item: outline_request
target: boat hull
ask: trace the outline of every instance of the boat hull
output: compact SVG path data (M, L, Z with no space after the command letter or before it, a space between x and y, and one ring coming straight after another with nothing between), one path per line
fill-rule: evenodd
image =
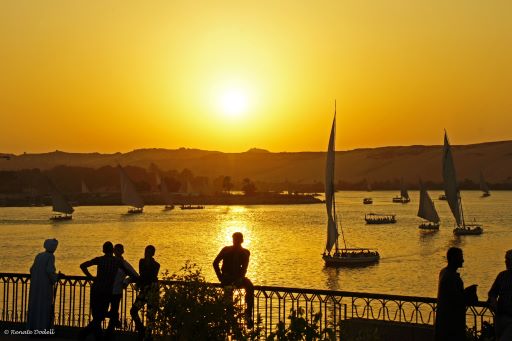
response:
M376 252L371 254L351 253L346 254L342 255L334 255L332 256L328 255L324 255L323 258L326 266L335 266L333 267L342 266L351 266L366 265L375 263L380 260L380 255Z
M367 205L368 204L373 204L373 199L371 198L364 198L363 200L363 204Z
M490 195L490 193L483 193L481 197L485 198L483 197L489 197Z
M483 228L479 225L467 225L464 227L458 227L453 230L454 235L481 235L483 232Z
M183 206L183 204L180 208L183 210L199 209L204 209L204 206L200 205L196 206Z
M172 210L174 209L174 205L166 205L163 210L165 211Z
M131 208L133 209L129 209L127 213L130 214L139 214L143 213L143 209L141 208Z
M63 221L72 220L72 216L70 215L66 215L64 216L53 216L49 218L50 220L55 221Z
M365 215L365 220L367 224L392 224L396 223L396 219L394 215L384 215L372 214L369 214Z
M398 197L396 197L392 199L392 202L395 203L401 203L403 204L411 202L409 198Z
M418 228L422 230L439 230L439 228L440 224L430 223L423 223L419 225Z

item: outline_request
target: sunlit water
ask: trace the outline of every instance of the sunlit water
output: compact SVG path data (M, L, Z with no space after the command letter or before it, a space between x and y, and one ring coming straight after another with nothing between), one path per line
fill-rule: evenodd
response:
M423 296L435 296L438 272L445 264L444 254L449 246L458 246L464 249L465 265L461 272L465 285L478 284L479 297L484 300L497 273L504 269L504 252L512 247L512 192L493 192L491 197L482 199L479 192L468 191L462 194L465 214L471 220L475 218L484 225L484 235L453 237L453 220L446 202L436 200L440 192L431 193L442 220L441 230L437 232L421 232L417 227L421 220L417 218L418 192L412 192L410 204L393 204L391 200L396 192L341 192L337 193L338 210L343 222L345 234L350 246L378 248L382 260L376 265L363 268L337 269L325 268L321 256L325 244L326 216L324 205L249 206L208 206L203 210L183 210L163 211L161 206L146 206L143 215L125 215L127 208L119 206L95 207L77 207L72 221L53 223L48 220L50 207L18 208L0 208L0 272L27 272L36 254L41 251L44 238L55 237L60 241L56 254L57 268L66 274L72 275L81 274L78 264L101 254L101 245L107 240L125 245L125 258L136 266L147 244L156 245L156 258L163 268L175 273L187 260L199 264L208 281L216 281L211 263L222 246L230 244L232 232L241 231L245 236L245 247L252 251L248 274L254 284ZM392 225L365 225L364 214L369 212L384 213L396 213L398 222ZM369 195L373 197L374 205L362 205L362 198Z

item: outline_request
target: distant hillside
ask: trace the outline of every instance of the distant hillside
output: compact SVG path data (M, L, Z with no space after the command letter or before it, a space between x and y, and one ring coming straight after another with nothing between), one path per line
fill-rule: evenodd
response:
M38 168L44 171L62 165L78 167L99 168L104 166L129 165L147 168L153 163L163 170L181 170L188 168L196 175L212 178L222 175L228 175L235 179L248 178L256 181L271 182L281 182L286 181L303 183L324 182L325 152L272 153L262 149L254 149L241 153L228 153L181 148L176 150L158 149L141 149L126 153L105 154L95 153L68 153L59 151L48 153L15 155L9 160L0 160L0 170L17 170ZM336 167L336 180L351 183L359 182L366 178L370 182L393 181L402 177L407 182L415 184L420 176L424 181L441 182L441 166L442 146L406 146L404 147L387 147L337 152ZM512 183L512 141L502 141L460 146L454 146L453 151L458 177L462 181L466 178L478 183L479 171L483 172L487 181L491 183Z

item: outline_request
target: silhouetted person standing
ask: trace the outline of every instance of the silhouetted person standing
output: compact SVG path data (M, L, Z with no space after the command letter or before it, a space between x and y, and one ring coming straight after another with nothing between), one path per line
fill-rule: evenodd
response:
M233 286L237 288L244 288L246 292L245 298L247 305L245 314L248 326L252 327L253 322L252 317L252 313L254 302L254 287L251 281L246 277L250 255L250 251L242 247L243 240L243 234L239 232L235 232L232 236L233 241L233 245L224 247L218 254L213 263L216 274L219 280L223 286ZM220 269L219 264L222 260L222 266Z
M107 335L110 336L113 332L115 328L120 326L119 315L119 308L120 302L122 298L123 290L128 283L127 278L128 274L123 268L119 268L116 275L113 286L112 295L110 301L109 322L107 330ZM128 261L123 258L124 250L124 246L121 244L116 244L114 247L114 256L122 261L125 268L129 270L131 274L138 274Z
M139 310L147 303L148 309L147 317L150 321L154 318L154 314L158 305L158 275L160 264L153 258L157 249L152 245L148 245L145 249L144 256L139 262L139 273L140 275L138 283L139 291L131 309L130 312L140 339L144 338L146 334L150 339L151 335L151 330L148 328L147 334L143 323L138 314Z
M46 251L40 253L35 257L34 262L30 270L31 279L30 283L29 302L28 306L27 327L30 330L41 330L50 328L53 320L53 300L54 292L53 287L58 278L55 267L55 258L54 254L59 242L55 239L47 239L44 243L44 247Z
M103 244L103 251L104 255L85 262L80 265L81 269L88 278L93 279L90 295L90 304L93 320L79 333L79 339L84 339L92 332L97 340L101 340L103 337L101 326L102 321L106 318L108 308L112 294L114 281L119 268L123 268L128 274L130 270L125 268L123 262L118 258L114 257L113 252L113 244L108 241ZM92 276L88 269L90 266L97 266L96 278ZM129 274L136 278L138 274Z
M463 266L464 261L462 249L455 247L448 249L447 256L448 265L440 271L438 289L435 328L435 341L461 341L466 340L466 304L472 301L479 301L476 297L476 284L464 289L463 282L457 269Z
M505 255L506 270L499 273L492 286L488 294L491 307L496 315L495 321L496 339L498 341L512 340L512 250L508 250Z

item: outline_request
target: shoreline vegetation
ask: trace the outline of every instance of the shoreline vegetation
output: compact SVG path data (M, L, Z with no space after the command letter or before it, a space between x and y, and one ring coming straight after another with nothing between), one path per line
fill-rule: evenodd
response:
M179 209L179 205L285 205L308 204L318 204L324 202L314 194L290 194L268 193L257 193L250 196L240 194L183 196L179 195L173 196L174 205ZM81 194L68 196L73 206L118 206L123 205L119 194L115 193L113 194ZM50 196L27 197L22 195L0 195L0 207L28 207L51 206L53 201ZM164 205L164 203L158 194L142 195L145 205Z

